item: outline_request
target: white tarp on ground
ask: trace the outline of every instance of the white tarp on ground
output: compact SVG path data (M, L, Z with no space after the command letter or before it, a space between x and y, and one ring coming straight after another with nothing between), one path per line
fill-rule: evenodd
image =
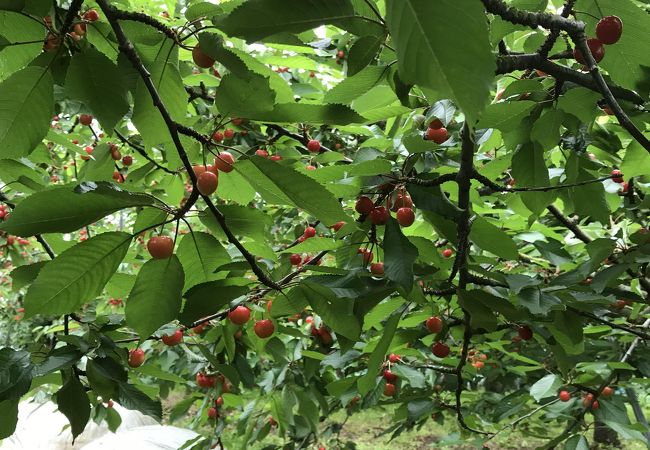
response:
M154 425L134 428L127 431L114 434L107 434L82 447L80 450L125 450L129 449L146 450L177 450L187 442L197 437L197 433L190 430L170 426Z

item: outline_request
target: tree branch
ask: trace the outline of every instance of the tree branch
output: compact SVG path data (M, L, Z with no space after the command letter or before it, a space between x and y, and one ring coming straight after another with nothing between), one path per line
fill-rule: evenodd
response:
M109 5L108 0L98 0L97 2L109 21L118 41L120 51L125 54L142 79L151 97L154 104L160 113L169 131L180 158L189 175L193 188L191 199L196 198L197 186L197 179L188 156L180 140L179 125L171 117L151 79L150 75L119 23L116 14L116 9ZM208 196L201 195L231 243L237 247L247 261L258 278L260 282L274 289L278 289L278 285L268 277L257 263L254 256L248 252L227 225L224 215L217 209Z
M84 0L73 0L70 5L66 14L61 30L60 35L64 36L69 32L72 27L72 25L80 10Z
M560 34L560 29L552 29L550 33L544 42L540 47L537 52L543 59L547 58L548 54L554 45L556 41ZM568 18L571 13L576 2L576 0L566 0L563 6L563 9L560 15L565 18Z
M554 30L563 30L572 33L583 32L585 27L583 22L571 20L563 16L542 12L532 12L518 9L508 5L502 0L482 0L486 10L490 13L500 16L503 19L515 24L527 26L535 29L540 26L547 29Z
M581 316L589 318L595 321L609 326L613 328L617 329L633 334L642 339L646 340L650 340L650 334L628 327L621 325L599 317L594 314L584 311L578 309L571 306L566 306L566 309L572 312Z
M455 172L441 175L433 179L423 179L415 177L408 177L400 179L400 182L404 182L421 186L427 187L438 186L446 182L456 181L458 174L459 173Z
M279 135L289 137L299 142L305 146L307 146L309 139L305 136L295 133L293 133L285 128L280 126L276 124L264 124L270 129L276 131ZM321 142L321 150L329 152L336 151L324 146ZM346 156L345 161L348 162L353 162L348 158Z
M495 191L502 192L544 192L581 186L601 182L621 175L610 175L590 180L567 184L562 184L553 186L531 187L519 187L521 188L502 186L492 181L475 170L474 171L472 177L486 186Z
M174 175L176 175L178 172L173 171L164 166L160 164L147 154L144 148L132 142L126 137L120 133L117 129L114 129L114 132L120 141L127 145L133 149L142 156L148 161L155 165L158 169L162 170L167 173Z

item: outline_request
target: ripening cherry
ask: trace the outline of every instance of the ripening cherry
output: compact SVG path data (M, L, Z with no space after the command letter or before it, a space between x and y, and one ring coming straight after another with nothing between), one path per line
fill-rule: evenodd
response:
M474 361L472 364L472 366L478 370L482 369L484 366L484 362L482 361Z
M343 50L339 50L337 53L337 58L341 59L345 58L345 52Z
M334 232L338 232L346 223L345 221L340 221L331 226Z
M92 146L86 146L84 150L85 150L85 152L89 155L93 153L94 149Z
M165 259L170 257L173 253L174 243L171 237L167 236L152 236L147 243L147 248L151 256L155 259Z
M200 68L209 68L213 66L215 61L201 50L198 44L192 49L192 57L195 64Z
M374 256L372 252L369 249L365 248L366 249L359 248L357 253L361 254L363 259L364 265L366 265L372 262Z
M450 351L450 348L445 344L441 342L437 342L432 345L432 351L435 357L444 358L449 355Z
M386 383L383 394L388 397L391 397L395 395L395 393L396 389L394 384L390 383Z
M320 141L312 139L313 140L309 140L307 144L307 148L310 152L314 153L318 153L321 149L321 145Z
M613 181L617 183L622 183L624 182L624 178L622 173L620 170L616 169L615 169L611 171L611 176Z
M257 149L255 153L256 155L264 158L268 158L269 154L268 151L267 151L263 149Z
M559 398L562 402L566 402L570 400L571 399L571 395L568 391L564 390L561 390L559 394Z
M110 151L111 155L111 158L116 161L118 161L122 159L122 157L121 153L117 147L113 148L112 147Z
M364 215L369 215L374 208L374 203L370 198L365 196L360 196L355 205L355 209L357 213Z
M227 139L231 139L233 138L235 133L233 129L228 128L224 130L224 137Z
M441 332L443 328L443 324L444 324L441 318L436 316L432 316L425 321L425 325L428 330L432 333L436 334Z
M525 325L520 327L519 327L517 331L520 338L527 341L532 339L533 337L533 331L529 326Z
M128 360L128 365L133 368L139 367L143 364L145 359L145 355L144 350L140 349L141 348L137 348L129 351Z
M307 165L306 168L306 170L311 171L316 170L316 167L312 165Z
M390 370L387 369L383 371L383 377L386 381L390 383L394 383L398 380L398 376L390 371Z
M79 122L81 125L88 126L92 123L93 117L92 115L86 114L80 114L79 118Z
M403 208L398 209L396 216L398 223L403 227L409 227L414 223L415 219L415 215L414 211L410 208L403 207Z
M413 208L413 202L409 194L405 192L398 192L398 193L395 199L395 203L393 205L391 197L388 198L387 203L387 207L396 213L398 209L403 208Z
M302 262L302 258L301 255L296 253L297 254L292 254L289 259L291 264L294 265L298 265Z
M587 44L597 64L603 59L605 55L605 49L602 42L598 39L594 38L587 39ZM577 46L573 51L574 58L578 63L583 64L587 64L586 60L584 56Z
M182 330L177 330L171 335L163 334L161 340L162 338L163 343L168 346L173 346L177 345L181 343L183 339L183 334Z
M596 36L603 44L610 45L618 42L622 34L623 26L621 19L616 16L607 16L600 19L596 26Z
M426 139L434 141L437 144L441 144L448 140L449 137L447 129L443 127L435 129L433 128L428 128L426 134Z
M371 264L370 269L371 273L376 276L383 276L384 274L384 263L382 262L379 262Z
M196 382L199 387L206 388L211 388L215 387L216 383L216 377L211 375L208 375L202 372L200 372L196 374Z
M231 153L225 151L216 156L215 159L214 166L219 170L228 173L232 171L235 161Z
M589 393L584 397L583 402L583 406L585 407L589 407L593 410L597 410L599 408L599 404L598 400L593 401L593 394Z
M383 225L387 222L390 217L390 214L386 208L382 206L380 206L373 209L370 213L370 218L371 222L375 225Z
M388 358L391 363L396 363L400 361L401 359L400 355L392 353L391 353Z
M208 196L212 194L217 190L218 184L218 176L214 173L210 171L205 171L198 176L197 181L197 187L199 192L203 195Z
M601 394L604 397L610 397L613 395L614 391L614 389L609 386L607 386L602 389Z
M218 130L214 132L212 138L215 142L222 142L224 138L224 134L220 131L218 131Z
M122 163L127 167L132 165L133 161L133 157L130 155L125 155L122 159Z
M308 238L314 237L316 234L316 229L313 227L309 226L305 229L304 233L304 237L305 236Z
M250 309L243 305L239 305L228 313L228 317L231 322L236 325L244 325L250 318L251 313Z
M254 331L256 335L260 338L264 339L269 337L273 334L275 329L274 325L272 321L268 319L264 319L255 322L254 327Z
M216 408L212 407L209 407L207 413L209 419L215 419L218 415Z
M442 253L443 257L448 258L450 258L453 254L453 250L451 249L444 249Z
M275 155L270 156L270 160L274 161L278 161L282 160L282 157L279 155L275 154Z
M436 118L429 124L428 128L433 129L439 129L443 128L444 125L443 124L440 120Z
M99 19L99 15L97 11L93 9L89 9L91 10L86 11L83 16L83 19L89 22L94 22L98 20Z

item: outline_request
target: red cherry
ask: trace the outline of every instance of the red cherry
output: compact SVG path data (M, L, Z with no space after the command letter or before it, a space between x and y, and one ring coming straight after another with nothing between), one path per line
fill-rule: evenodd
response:
M223 405L223 399L220 395L219 397L215 399L215 407L219 408L220 407Z
M220 131L215 131L213 134L212 138L215 142L219 142L223 141L224 137L224 134Z
M201 50L198 44L192 49L192 57L195 64L200 68L209 68L213 66L215 61Z
M251 313L250 309L243 305L239 305L228 313L228 317L230 321L234 324L238 325L242 325L246 323L250 318Z
M227 139L231 139L234 137L234 133L235 134L233 129L227 128L224 132L224 137Z
M264 339L269 337L273 334L275 329L274 325L272 321L267 319L259 320L259 321L255 322L254 327L254 331L256 335L260 338Z
M383 376L386 381L390 383L394 383L397 381L398 377L397 375L386 369L386 370L383 371Z
M306 167L306 171L307 170L311 171L316 170L316 167L312 165L307 165Z
M322 327L319 330L319 338L322 344L326 346L328 346L332 344L333 340L332 336L328 329L324 326L320 326Z
M592 402L594 396L590 393L584 397L583 402L583 406L586 407L590 407L591 404L591 410L596 410L599 408L599 404L598 400Z
M208 196L214 193L217 189L218 183L218 179L217 175L210 171L206 171L199 175L197 181L197 187L200 193L204 195Z
M215 158L214 166L219 170L228 173L232 171L235 161L231 153L223 151L217 156Z
M603 44L610 45L618 42L622 34L623 25L621 19L616 16L606 16L599 20L596 26L596 36Z
M302 262L302 258L300 254L292 254L289 259L291 264L294 265L298 265Z
M484 366L485 365L483 361L474 361L472 364L472 366L478 370L482 369Z
M106 405L106 407L110 409L111 408L114 406L114 402L110 399L109 399Z
M92 115L86 114L81 114L79 117L79 121L81 125L88 126L92 123L93 117Z
M413 202L410 196L406 193L399 192L395 199L395 203L393 206L391 197L388 197L387 203L387 207L396 213L398 209L403 208L413 208Z
M345 57L345 52L343 50L339 50L337 53L337 58L342 59Z
M370 216L371 222L375 225L383 225L389 220L390 214L386 208L381 206L375 208L370 212Z
M614 391L614 389L608 386L605 386L601 392L601 395L604 397L609 397L613 395Z
M436 342L436 343L432 345L432 351L435 357L444 358L449 355L450 351L449 347L445 344L441 342Z
M532 330L529 326L526 325L519 327L517 331L519 336L523 340L531 340L533 337L533 332Z
M441 144L448 140L449 137L447 129L443 127L435 129L431 128L427 129L426 135L426 139L434 141L437 144Z
M110 152L111 154L111 158L116 161L118 161L123 158L119 150L120 149L115 148L113 150L112 148Z
M83 16L83 19L89 22L93 22L98 20L99 19L99 15L96 10L92 9L86 11Z
M218 415L216 408L212 407L208 408L208 412L207 412L209 420L210 419L215 419Z
M425 325L428 330L432 333L436 334L441 332L443 328L443 324L444 324L441 318L436 316L433 316L426 320Z
M133 160L132 156L128 155L125 155L122 159L122 163L126 166L131 166L133 162Z
M307 146L308 150L313 153L317 153L321 150L321 145L320 141L311 139L313 140L308 140Z
M129 351L128 361L128 365L133 368L139 367L143 364L145 359L145 355L144 350L140 349L141 348L137 348Z
M167 236L152 236L147 243L147 248L151 256L155 259L165 259L170 257L173 253L174 243L171 237Z
M272 300L268 300L266 303L266 309L269 314L271 313L272 305Z
M442 253L443 257L448 258L452 256L453 254L453 250L451 249L444 249Z
M379 262L371 264L370 269L370 270L373 275L380 276L384 275L384 263L382 262Z
M359 197L355 205L356 212L363 215L369 215L374 208L374 204L371 199L365 196L361 196L363 197Z
M263 149L259 149L255 151L256 155L265 158L267 158L269 155L268 151L267 151Z
M587 40L587 44L597 64L603 59L605 55L605 49L602 42L595 38L591 38ZM576 46L573 51L574 58L578 63L583 64L587 64L583 54Z
M309 226L305 229L304 234L305 236L309 238L314 237L316 234L316 229L313 227Z
M571 399L571 395L568 391L564 390L563 390L559 392L559 397L562 402L566 402L570 400Z
M94 149L92 146L86 146L84 150L85 150L85 151L88 155L92 154L92 153Z
M386 383L383 394L388 397L391 397L395 395L395 391L396 389L394 384L390 383Z
M171 335L164 334L161 339L162 339L163 343L167 345L168 346L173 346L177 345L182 342L183 338L183 333L181 330L177 330Z
M199 387L206 388L211 388L215 387L216 383L216 377L211 375L207 375L202 372L198 372L196 376L196 382Z
M400 355L392 353L391 353L388 358L391 363L396 363L400 361L401 359Z
M415 215L414 211L410 208L403 207L398 210L396 216L398 223L403 227L409 227L414 223L415 219Z
M358 253L362 254L364 265L366 265L372 262L374 256L373 254L370 250L366 249L362 249L360 248L358 252Z
M275 161L279 161L283 158L281 156L276 154L277 155L272 155L270 158L270 160Z
M338 232L346 223L345 221L340 221L331 226L334 232Z
M438 129L443 128L444 125L443 124L440 120L436 118L429 124L428 128L433 129Z
M613 181L617 183L623 183L624 181L623 175L621 171L617 169L615 169L611 171L611 176Z

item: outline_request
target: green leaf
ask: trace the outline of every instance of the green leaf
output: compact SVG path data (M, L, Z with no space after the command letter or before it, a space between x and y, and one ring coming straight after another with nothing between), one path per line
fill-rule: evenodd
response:
M497 323L497 318L492 310L480 301L481 295L481 291L462 291L459 298L459 304L471 314L471 321L470 321L472 328L480 329L484 329L488 331L492 331L496 329Z
M350 218L346 215L339 201L323 186L309 177L291 168L274 162L268 159L254 156L250 160L258 170L257 176L259 180L265 179L269 180L291 200L292 204L308 212L327 225L331 225L339 221L351 222ZM246 178L255 186L251 176L249 172Z
M102 290L119 266L127 252L132 236L123 232L107 232L93 237L66 250L42 268L38 276L27 292L24 303L25 309L25 317L31 317L37 314L62 315L74 312L84 303L93 300Z
M137 85L133 95L134 103L132 120L141 135L146 147L150 148L160 144L165 144L173 148L171 136L159 111L153 103L151 96L142 80L138 78ZM151 74L151 78L162 100L172 119L179 121L183 119L187 111L187 95L180 75L176 66L163 60L158 60L152 66L148 68Z
M550 374L545 376L539 380L530 387L530 393L533 398L538 402L543 399L549 397L557 395L557 391L563 384L562 379L554 374Z
M90 417L90 403L84 387L76 375L71 375L56 395L58 410L66 416L70 423L73 439L73 443L77 436L83 432Z
M302 242L290 248L281 251L281 253L311 253L329 250L334 250L345 245L344 241L337 241L331 238L327 238L313 237Z
M543 292L537 287L533 287L522 289L516 296L520 304L529 310L533 314L547 314L553 307L559 303L559 300L555 297Z
M552 324L547 324L547 328L566 352L568 355L578 355L584 352L583 323L582 317L570 311L555 311L553 314L554 320Z
M30 153L42 140L48 133L51 119L54 114L53 91L53 80L49 70L40 67L34 66L25 68L17 72L0 84L0 154L3 158L24 156Z
M51 351L49 355L39 364L33 368L33 376L43 376L69 367L78 362L82 355L78 348L71 345L65 345L67 346L59 347Z
M43 40L45 36L44 24L26 15L22 15L18 12L0 11L0 23L2 23L2 28L0 31L0 36L10 43L27 42L34 42L29 44L14 45L0 50L3 52L0 58L0 82L20 69L26 66L35 58L43 52ZM13 4L15 0L2 0L6 3Z
M512 172L515 179L517 187L542 187L550 185L549 178L548 169L544 160L544 152L540 146L535 144L529 143L518 147L512 158ZM552 192L523 192L519 193L523 202L530 211L538 215L554 200L556 194Z
M159 400L153 400L134 386L127 383L120 383L118 386L118 395L117 399L120 405L131 410L136 410L155 419L160 422L162 419L162 406Z
M242 286L235 284L227 279L214 281L198 284L193 287L185 294L186 300L182 312L179 317L181 323L188 325L197 320L220 311L232 301L246 294L249 290L246 286Z
M245 117L253 120L280 123L293 123L298 122L333 125L347 125L353 123L362 123L368 120L346 105L336 104L327 104L323 105L317 104L293 103L279 103L274 105L274 109L267 111L256 111ZM230 113L234 115L239 115L237 109Z
M589 255L592 270L594 270L602 265L605 259L611 256L616 246L616 241L605 238L598 238L586 244L586 249Z
M563 110L555 109L548 109L535 122L531 131L531 139L535 141L541 145L542 149L550 149L556 146L560 140L560 129L564 116Z
M397 364L393 366L392 371L398 375L401 379L407 381L413 388L417 389L426 388L426 381L424 376L422 372L418 370L408 366L401 364Z
M0 440L11 436L15 431L18 419L18 406L21 399L17 398L16 399L0 401Z
M384 244L384 252L385 276L390 280L402 286L407 293L412 290L414 278L413 265L418 255L418 250L403 234L397 221L391 217L385 225Z
M388 0L386 7L386 20L397 52L400 77L405 83L419 85L436 91L439 98L452 98L472 123L477 119L488 101L496 67L489 40L487 22L484 9L480 2L459 2L455 0L440 0L433 2L426 0ZM447 45L451 36L455 37L455 45Z
M35 263L17 267L10 274L12 281L12 290L17 291L26 286L32 283L37 276L40 271L47 262L48 261L42 261Z
M381 33L382 26L375 24L369 25L363 18L355 16L355 11L350 0L292 0L288 3L284 0L249 0L237 8L229 15L216 18L214 22L217 27L230 36L243 38L249 41L257 41L269 36L279 33L299 33L326 24L332 24L352 32L367 32L369 27Z
M78 173L79 174L78 179L89 182L98 181L111 182L115 169L115 162L113 159L108 143L103 143L96 146L92 154L92 159L84 163Z
M302 282L304 283L293 289L298 292L302 291L303 296L308 302L316 313L322 318L324 323L337 333L351 340L355 341L358 339L361 329L358 319L353 315L354 299L337 297L331 290L323 286L309 282Z
M500 102L487 106L478 123L476 128L496 128L502 131L510 131L519 126L522 120L529 115L536 105L533 101L522 100L514 102Z
M564 450L589 450L589 445L587 440L584 436L580 435L575 435L565 441Z
M367 364L368 370L366 374L358 380L358 386L360 394L364 395L370 392L376 381L377 376L394 335L402 313L401 311L395 311L388 319L382 331L381 337L378 343L375 347L370 356Z
M272 217L257 209L235 205L219 205L219 210L225 215L227 225L237 234L249 238L263 242L266 240L266 233L273 223ZM212 233L216 235L219 239L227 239L225 234L210 211L205 209L199 217L202 223L208 227Z
M559 98L557 105L559 109L578 118L582 122L587 123L593 121L597 114L599 114L599 110L596 103L602 96L599 94L586 88L578 87L569 90Z
M25 187L29 191L38 191L46 186L43 182L45 174L36 166L25 160L20 162L12 159L0 159L0 174L2 174L2 181L7 184L12 183L18 183Z
M215 104L220 112L226 116L233 116L251 118L255 118L272 110L275 102L275 94L269 86L269 80L260 75L252 73L248 79L237 78L234 74L230 73L223 76L215 98Z
M349 76L342 81L324 95L324 102L329 103L349 104L357 98L363 95L368 91L383 81L388 71L388 67L384 66L369 66L353 76Z
M625 151L625 155L622 163L620 169L627 179L638 176L650 176L650 155L635 139L628 146Z
M384 36L378 36L370 35L368 36L363 36L356 40L350 48L347 57L347 76L350 77L358 73L373 61L380 49L384 39Z
M120 119L129 111L129 105L126 86L121 78L121 74L116 65L103 54L91 47L86 47L83 52L76 53L73 57L68 70L65 83L66 94L71 98L84 102L106 130L112 130Z
M490 252L502 258L510 260L518 260L518 250L516 245L512 238L502 230L489 222L481 216L477 216L471 227L470 239L474 242L482 249Z
M179 259L183 267L185 275L185 283L183 288L183 292L187 291L191 287L201 283L213 280L215 276L214 273L218 267L230 261L230 256L217 239L210 234L203 232L193 232L184 236L178 246L177 253Z
M28 392L32 378L32 364L30 358L30 353L21 350L17 351L10 348L2 348L0 351L0 401L19 399L23 395Z
M184 281L184 274L183 267L175 254L166 259L151 259L142 266L127 300L125 312L127 324L139 334L141 341L146 339L161 326L176 319L181 308L182 292Z
M155 199L148 195L128 192L110 183L96 183L88 182L75 185L68 185L61 187L55 187L35 193L19 203L10 216L9 220L0 225L0 229L10 233L26 237L38 234L59 232L63 233L75 231L121 209L137 206L154 205Z

